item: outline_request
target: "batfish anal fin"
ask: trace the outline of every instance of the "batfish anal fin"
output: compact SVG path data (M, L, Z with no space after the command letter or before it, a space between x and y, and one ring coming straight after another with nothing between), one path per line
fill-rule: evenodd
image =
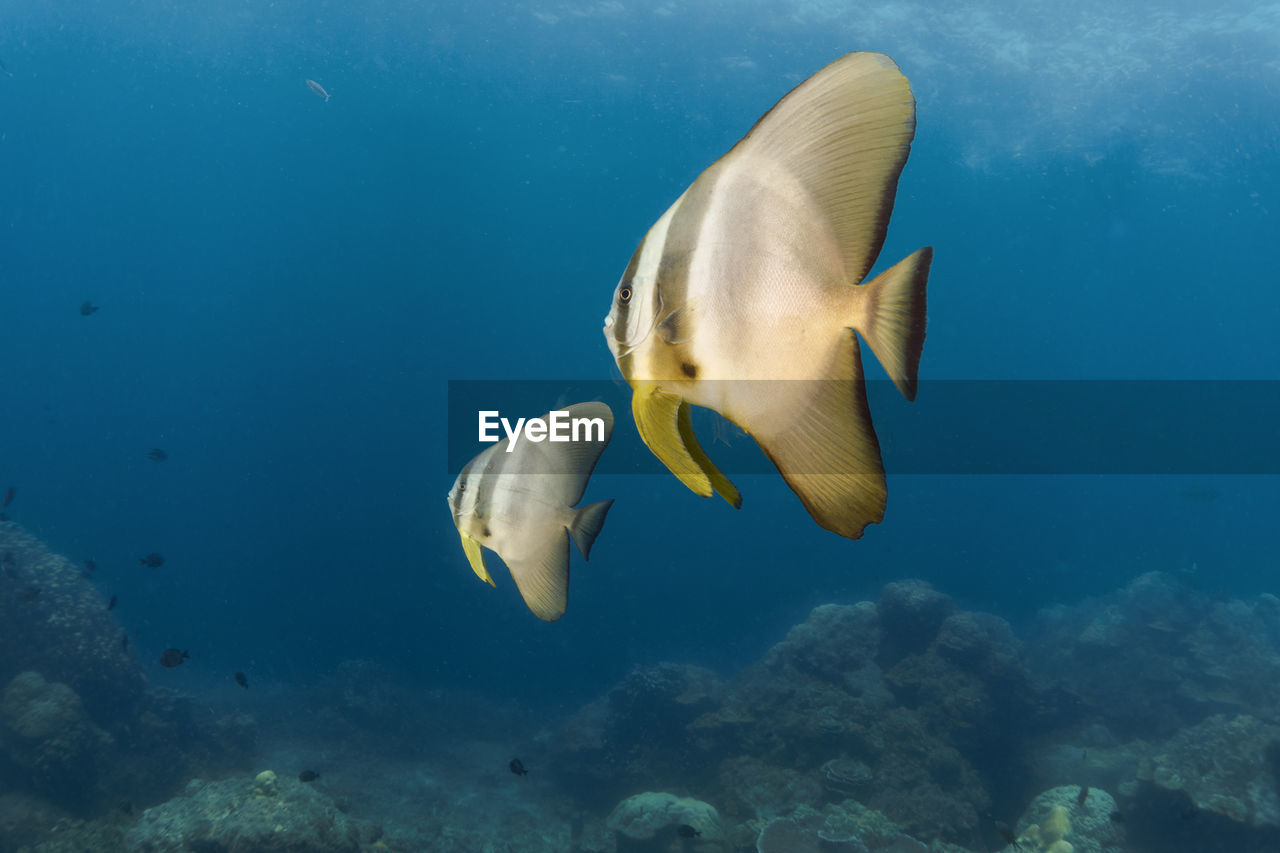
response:
M925 338L926 322L926 287L932 259L932 247L924 247L857 288L867 301L866 328L857 328L906 400L914 400L917 391L918 369Z
M608 512L614 502L613 498L585 506L573 511L572 518L567 526L583 558L589 560L591 550L595 541L602 529Z
M887 487L878 443L868 408L859 351L854 331L846 331L835 358L839 359L830 378L806 382L802 387L807 399L784 401L785 410L755 413L752 420L741 423L754 437L814 519L821 526L851 540L860 538L866 525L882 521L887 497Z
M569 533L563 526L556 525L548 529L548 535L533 544L526 554L509 557L502 555L527 606L533 614L543 621L556 621L563 616L567 608L569 576Z
M496 588L496 584L486 569L484 562L482 548L478 540L464 532L459 531L464 552L473 571L481 580Z

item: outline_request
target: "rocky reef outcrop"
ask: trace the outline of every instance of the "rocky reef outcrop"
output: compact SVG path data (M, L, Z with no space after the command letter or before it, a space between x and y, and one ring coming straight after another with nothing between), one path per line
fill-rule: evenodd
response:
M302 853L359 853L363 841L374 843L381 831L376 827L360 823L341 813L330 799L315 787L267 770L252 778L235 778L216 782L190 781L184 794L146 811L126 835L125 846L130 853L186 853L193 850L215 853L247 851Z

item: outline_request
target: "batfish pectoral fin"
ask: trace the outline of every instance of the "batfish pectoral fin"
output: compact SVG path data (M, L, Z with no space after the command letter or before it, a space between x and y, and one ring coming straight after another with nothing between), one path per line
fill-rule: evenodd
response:
M736 508L741 506L741 494L707 456L698 443L692 427L689 405L678 395L664 391L655 384L637 381L632 401L633 415L642 439L649 448L678 479L694 492L705 498L717 493Z
M483 581L496 588L496 584L485 567L482 550L479 541L465 532L460 531L460 536L464 552L474 573Z
M836 367L827 378L788 384L787 395L777 394L779 411L757 410L740 422L750 432L819 525L849 539L860 538L866 525L882 521L888 495L879 446L870 417L857 341L853 331L847 330L836 353Z

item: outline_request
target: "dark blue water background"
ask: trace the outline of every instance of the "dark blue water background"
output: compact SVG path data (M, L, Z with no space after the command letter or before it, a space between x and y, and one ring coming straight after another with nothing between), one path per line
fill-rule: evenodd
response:
M856 544L819 530L777 476L741 476L742 510L693 496L671 476L600 476L587 497L618 499L589 567L575 558L569 615L542 625L525 610L504 570L495 592L471 576L443 499L455 475L444 462L446 381L453 379L607 379L616 374L599 329L616 282L638 240L672 200L793 84L850 49L880 49L898 60L917 92L919 128L879 267L927 244L935 246L924 379L1280 379L1277 114L1279 24L1253 3L1084 4L1068 11L1010 3L933 4L635 3L61 3L9 0L0 10L0 176L0 484L18 487L10 514L69 557L96 560L98 581L146 658L170 645L199 653L192 666L153 675L192 688L244 669L256 683L307 681L356 656L384 662L408 681L568 706L603 689L633 664L673 658L727 668L752 660L817 603L874 597L886 580L923 576L963 602L1020 621L1042 606L1112 589L1147 569L1179 571L1217 592L1275 591L1277 480L1268 477L894 476L887 517ZM136 558L156 550L168 559L163 569L143 569ZM1186 410L1187 423L1217 423L1215 411ZM306 88L310 77L332 92L327 104ZM86 298L102 308L87 318L76 310Z

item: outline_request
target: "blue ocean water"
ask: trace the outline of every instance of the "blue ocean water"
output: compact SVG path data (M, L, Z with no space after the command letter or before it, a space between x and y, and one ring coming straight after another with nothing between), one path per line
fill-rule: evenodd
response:
M444 462L449 380L607 380L617 375L600 330L614 287L639 239L674 198L794 84L849 50L883 50L902 66L918 98L918 130L878 270L925 244L935 246L923 380L1280 380L1280 244L1271 210L1280 206L1280 12L1264 3L1029 3L591 2L134 3L8 1L0 15L0 235L0 488L16 487L9 515L61 553L98 563L94 581L119 598L118 617L148 660L170 645L199 651L198 665L152 675L191 689L242 669L258 684L314 680L349 658L375 659L415 685L458 686L532 706L571 708L606 689L636 664L675 659L730 670L752 661L819 603L875 598L886 581L922 577L966 605L1019 622L1044 606L1111 591L1148 570L1192 572L1219 593L1245 596L1274 590L1277 471L1240 475L891 476L888 516L854 543L820 530L776 475L741 476L742 510L693 496L671 476L598 475L587 498L617 501L589 565L575 559L568 616L548 625L530 616L503 570L493 591L470 574L444 499L456 473ZM1186 422L1232 436L1214 411L1185 411ZM164 553L164 570L142 570L139 555Z

